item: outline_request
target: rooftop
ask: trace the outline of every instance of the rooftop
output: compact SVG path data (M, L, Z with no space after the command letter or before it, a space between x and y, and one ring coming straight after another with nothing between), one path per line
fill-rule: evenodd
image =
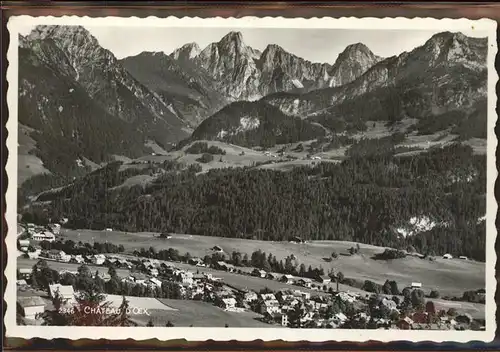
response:
M41 306L45 306L45 301L39 296L31 296L29 297L18 297L17 300L21 307L26 307Z

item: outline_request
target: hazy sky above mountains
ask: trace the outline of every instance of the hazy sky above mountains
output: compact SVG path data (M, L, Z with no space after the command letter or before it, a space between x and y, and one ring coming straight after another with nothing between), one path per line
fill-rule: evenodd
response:
M388 57L409 51L423 44L433 35L440 31L412 30L385 30L309 29L230 28L165 28L99 27L86 27L90 33L96 37L101 46L111 51L119 59L129 56L136 55L144 51L162 51L167 54L187 43L196 42L202 49L212 42L217 42L230 31L238 31L242 33L245 44L262 51L269 44L278 44L286 50L305 59L315 62L324 62L333 64L338 56L348 45L360 42L369 47L374 54L383 57ZM486 37L486 33L471 32L463 32L467 36ZM27 28L20 33L27 36L32 28Z

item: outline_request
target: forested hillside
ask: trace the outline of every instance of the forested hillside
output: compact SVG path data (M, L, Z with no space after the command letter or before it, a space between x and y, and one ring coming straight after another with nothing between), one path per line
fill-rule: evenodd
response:
M413 245L418 252L441 254L445 252L485 260L485 223L477 220L485 215L486 169L486 156L473 154L471 148L457 143L440 149L433 149L426 153L405 157L371 154L358 158L354 157L339 164L321 163L311 167L303 167L284 172L248 168L212 170L205 174L198 175L192 170L167 172L147 188L109 189L120 182L119 168L115 166L89 175L63 192L46 194L41 201L53 200L49 215L69 217L71 227L100 229L108 227L130 231L164 231L204 235L273 240L286 240L295 235L310 240L349 240L383 246L403 247ZM422 233L405 237L398 234L397 228L407 225L415 217L428 217L435 226Z

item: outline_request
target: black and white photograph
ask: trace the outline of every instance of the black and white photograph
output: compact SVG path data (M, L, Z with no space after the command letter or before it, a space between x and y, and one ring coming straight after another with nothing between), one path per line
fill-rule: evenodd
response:
M39 337L142 338L333 340L492 340L495 331L494 274L497 205L493 193L495 178L495 88L496 23L488 20L381 19L187 18L97 18L20 16L9 20L9 138L7 209L8 237L7 335ZM89 329L104 326L116 329Z

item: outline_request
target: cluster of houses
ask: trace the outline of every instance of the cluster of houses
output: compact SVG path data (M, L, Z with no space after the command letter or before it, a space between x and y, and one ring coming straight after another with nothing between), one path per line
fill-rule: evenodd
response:
M296 277L292 275L269 272L269 273L263 270L258 269L254 269L251 274L253 276L264 278L271 280L276 280L286 284L299 286L310 289L313 289L314 282L320 285L327 285L331 283L331 278L326 275L320 275L314 279L303 277ZM227 264L223 265L219 261L219 267L223 268L228 266Z
M60 234L61 225L57 223L46 225L48 226L42 226L36 225L32 223L29 223L25 225L20 225L18 231L18 236L25 232L31 240L40 242L43 241L54 242L56 239L56 235Z
M32 259L42 258L61 262L79 264L89 264L96 265L113 266L117 268L121 268L132 269L132 263L125 259L118 258L114 256L110 255L99 254L89 255L70 255L61 250L52 249L50 250L38 250L34 252L28 252L27 255ZM33 257L36 255L36 258Z

